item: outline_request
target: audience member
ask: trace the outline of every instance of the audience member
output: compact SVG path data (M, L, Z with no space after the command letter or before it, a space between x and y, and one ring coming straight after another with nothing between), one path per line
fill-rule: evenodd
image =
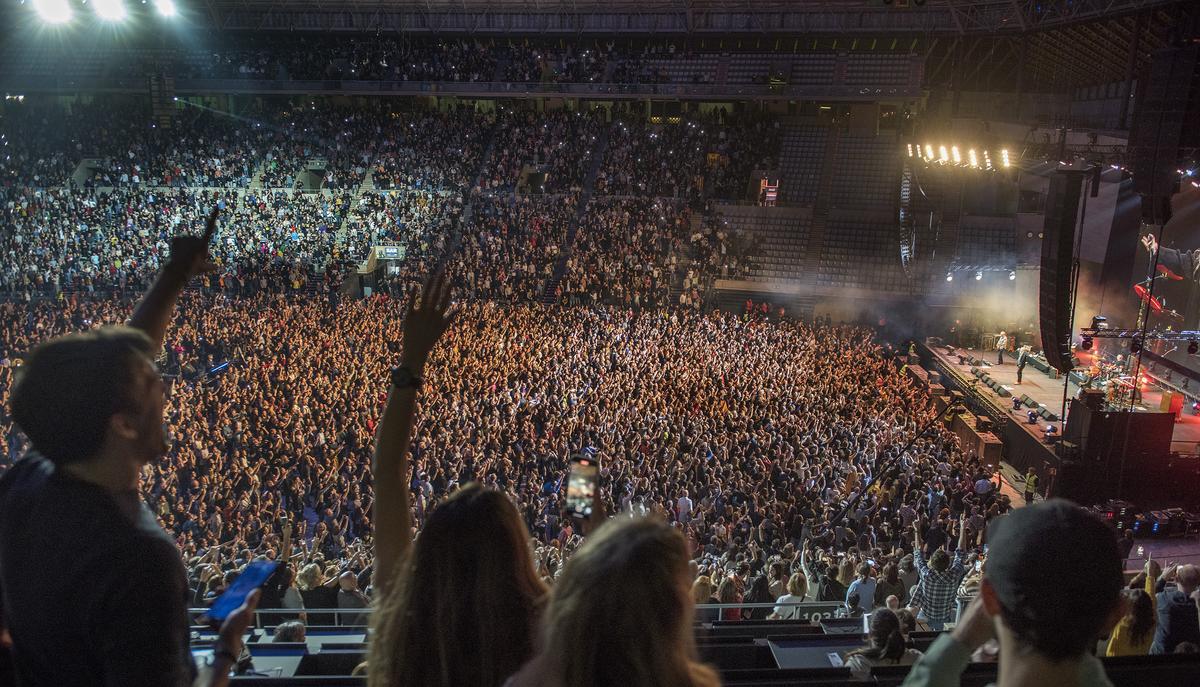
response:
M1107 633L1121 618L1122 567L1115 537L1109 527L1081 508L1063 500L1053 499L1015 510L993 522L988 531L989 552L988 568L979 593L951 633L942 634L914 665L904 683L905 687L956 685L973 651L995 637L999 643L998 687L1022 687L1101 686L1110 684L1098 659L1091 655L1099 638ZM1072 570L1072 584L1064 585L1046 571Z
M721 684L715 670L698 662L695 648L686 545L682 536L660 519L652 517L614 518L600 527L572 557L557 584L545 613L539 653L510 681L512 686L576 687L677 685L683 687Z

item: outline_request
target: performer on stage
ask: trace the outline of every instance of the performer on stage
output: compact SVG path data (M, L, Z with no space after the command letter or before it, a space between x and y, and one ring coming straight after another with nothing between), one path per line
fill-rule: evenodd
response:
M1180 277L1200 281L1200 250L1182 250L1161 247L1153 233L1142 237L1142 245L1153 255L1158 252L1158 263ZM1200 222L1200 189L1194 187L1183 190L1171 198L1172 216L1163 229L1164 233L1174 237L1180 229L1189 228Z
M1027 363L1027 359L1030 354L1031 349L1030 345L1020 346L1017 352L1017 384L1022 384L1022 379L1023 371Z
M1001 331L997 339L996 343L998 354L998 365L1004 365L1004 353L1008 345L1008 338L1005 331Z

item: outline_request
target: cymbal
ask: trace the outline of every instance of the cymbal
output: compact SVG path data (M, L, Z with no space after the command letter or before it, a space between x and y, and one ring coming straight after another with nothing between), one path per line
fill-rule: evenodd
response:
M1164 310L1161 302L1158 298L1151 295L1148 288L1141 284L1135 284L1132 289L1140 300L1147 303L1150 309L1156 313L1160 313Z
M1168 279L1178 281L1183 279L1183 277L1177 274L1163 264L1158 264L1157 269L1160 274Z

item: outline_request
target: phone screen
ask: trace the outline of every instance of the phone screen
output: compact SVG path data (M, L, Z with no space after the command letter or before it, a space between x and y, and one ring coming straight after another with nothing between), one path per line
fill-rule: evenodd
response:
M591 517L593 510L593 506L598 474L598 461L585 456L575 456L571 460L567 484L566 509L570 515L583 518Z
M232 584L214 603L206 614L209 619L215 621L223 621L243 604L248 595L267 581L273 573L278 565L275 561L261 560L250 563L241 573Z

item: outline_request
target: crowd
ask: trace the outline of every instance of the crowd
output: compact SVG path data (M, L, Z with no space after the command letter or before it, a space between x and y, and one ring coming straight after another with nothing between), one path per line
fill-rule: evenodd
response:
M540 300L557 264L568 226L576 212L576 198L572 196L558 197L524 196L485 196L476 199L471 224L464 233L461 245L447 271L458 297L470 300L492 299L512 303L530 303ZM420 271L412 276L419 279Z
M491 81L497 65L495 51L477 41L465 39L443 39L419 41L380 36L365 38L353 36L338 37L310 36L299 42L290 36L274 39L256 36L254 48L236 44L203 53L180 51L175 57L173 68L180 78L252 79L426 81Z
M516 188L527 166L545 174L545 182L532 192L561 193L582 187L603 122L598 112L588 113L563 110L541 113L517 110L505 110L499 113L489 168L482 176L481 185L483 189L493 191L510 191Z
M345 192L302 193L277 189L237 190L119 187L103 191L92 189L15 190L0 211L6 230L0 237L0 253L5 259L0 271L0 294L26 299L75 292L104 294L139 293L161 266L171 236L200 222L208 208L219 203L228 213L211 252L222 268L216 275L205 275L212 287L239 291L274 287L297 290L316 276L340 274L343 261L360 257L339 248L335 238L348 209L350 196Z
M416 306L385 296L338 304L274 294L185 296L175 317L161 298L147 297L130 323L162 341L168 382L160 443L128 435L146 469L128 473L154 517L182 554L192 603L209 602L254 558L280 559L285 565L262 592L275 605L311 611L361 609L374 597L379 607L368 670L385 683L502 684L573 684L587 675L612 685L620 676L674 675L685 684L717 684L716 673L694 661L691 599L732 603L721 617L762 618L736 604L779 600L773 615L786 617L788 602L812 598L844 601L846 615L872 613L870 643L846 656L853 671L866 676L875 665L912 664L911 685L961 672L971 651L996 636L1002 662L1045 660L1047 670L1102 670L1085 649L1117 624L1121 575L1116 538L1099 520L1064 502L1050 502L1001 518L1009 509L986 468L937 423L925 434L917 429L935 415L930 398L866 329L682 312L476 304L450 309L451 281L435 277ZM123 303L73 299L63 303L6 304L4 338L28 368L0 367L0 398L45 457L85 482L104 484L111 473L89 467L125 458L101 444L79 458L34 414L50 407L33 391L76 376L54 347L28 356L32 342L125 315ZM562 517L561 499L567 459L579 453L602 458L595 519L581 523ZM975 598L955 629L922 655L905 647L909 608L935 630L952 618L962 589ZM36 577L15 577L11 536L28 518L18 506L32 487L3 491L6 589L36 587ZM1180 609L1194 611L1195 569L1187 566L1159 573L1156 585L1175 580ZM216 653L235 660L246 609L226 622ZM25 625L17 632L19 667L39 666L29 643L49 629ZM1042 574L1046 565L1067 565L1078 574L1069 594ZM33 460L7 467L4 484L39 482ZM11 424L4 433L6 459L18 454L23 442ZM101 665L130 671L145 648ZM73 487L75 508L95 508L95 493ZM1138 642L1145 633L1132 609L1128 634ZM983 564L972 566L986 533L991 550ZM487 589L466 605L454 590ZM603 669L586 653L610 646ZM8 620L28 613L22 602L6 610ZM480 565L454 565L461 552ZM163 565L159 548L144 564ZM398 359L403 375L385 374ZM450 603L441 613L416 611Z
M596 187L600 194L675 197L691 202L704 198L737 200L748 198L747 186L752 170L774 170L779 141L775 124L746 117L732 117L721 110L702 117L680 120L674 123L654 124L641 120L615 122L613 127Z

